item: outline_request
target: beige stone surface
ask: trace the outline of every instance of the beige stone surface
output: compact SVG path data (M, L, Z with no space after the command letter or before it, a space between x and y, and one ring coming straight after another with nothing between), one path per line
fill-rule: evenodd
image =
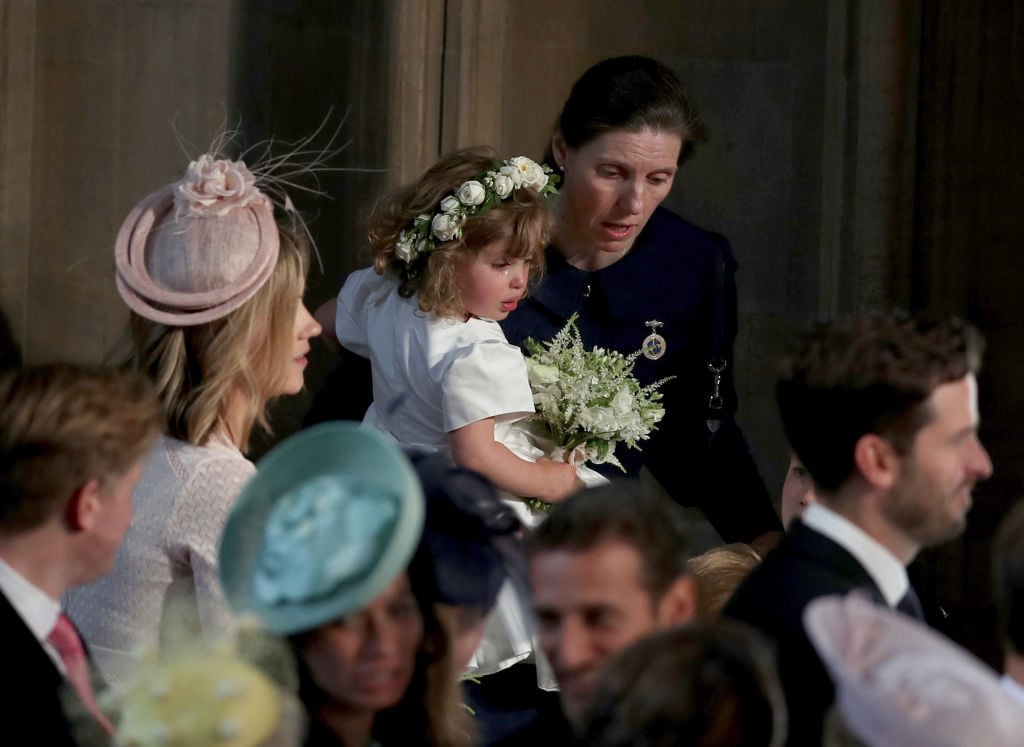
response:
M192 140L191 154L199 152L224 121L230 99L233 4L226 2L121 2L117 0L44 0L6 4L2 16L6 69L3 108L2 172L3 237L2 302L29 361L60 359L79 361L101 361L122 331L125 315L113 284L113 240L121 220L134 203L152 189L177 177L188 163L174 132Z

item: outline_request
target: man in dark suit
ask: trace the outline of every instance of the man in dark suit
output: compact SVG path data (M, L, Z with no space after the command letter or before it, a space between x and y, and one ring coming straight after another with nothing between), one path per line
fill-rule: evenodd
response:
M149 383L137 374L90 367L48 365L13 370L0 377L0 650L6 676L5 696L0 700L5 744L73 745L81 733L111 731L95 704L95 678L74 627L61 613L58 599L69 589L108 573L132 514L131 493L141 474L142 460L158 434L161 408Z
M805 607L817 597L859 591L877 602L922 619L920 604L910 586L905 568L921 548L951 539L963 530L974 484L991 475L992 464L977 435L978 417L976 379L983 344L975 328L957 320L933 321L894 316L833 322L817 326L781 365L777 395L785 431L796 454L812 477L816 501L793 523L784 541L743 581L723 613L755 626L775 640L789 715L789 745L821 745L824 716L835 698L832 683L809 641L802 622Z

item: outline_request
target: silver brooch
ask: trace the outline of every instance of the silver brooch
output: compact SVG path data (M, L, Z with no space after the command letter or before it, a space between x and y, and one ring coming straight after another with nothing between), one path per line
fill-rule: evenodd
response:
M650 360L659 360L665 353L667 348L667 344L665 339L662 335L658 334L657 329L664 326L663 322L656 320L646 321L645 326L651 328L651 333L644 339L641 347L643 356Z

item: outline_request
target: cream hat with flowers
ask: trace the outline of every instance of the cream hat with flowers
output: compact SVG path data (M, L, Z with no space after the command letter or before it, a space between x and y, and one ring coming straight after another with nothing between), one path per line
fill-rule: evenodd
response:
M121 226L115 244L116 284L121 297L132 310L148 320L172 326L192 326L223 318L253 296L268 279L279 255L279 236L270 199L256 186L256 179L244 163L205 155L191 163L183 178L150 194L134 207Z

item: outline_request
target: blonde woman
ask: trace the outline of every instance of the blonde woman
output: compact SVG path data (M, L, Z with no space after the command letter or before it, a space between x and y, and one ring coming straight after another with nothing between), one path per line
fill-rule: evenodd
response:
M184 178L151 194L132 210L119 231L115 250L117 288L131 311L132 364L153 378L163 403L166 431L150 456L133 497L135 515L110 575L69 595L66 605L74 614L100 668L114 682L129 674L139 653L199 631L213 638L231 628L231 618L219 585L216 559L218 540L226 517L240 489L256 470L244 454L254 425L266 426L265 408L273 397L302 390L309 342L321 329L301 302L309 253L299 231L276 224L273 205L245 164L205 155L191 164Z

